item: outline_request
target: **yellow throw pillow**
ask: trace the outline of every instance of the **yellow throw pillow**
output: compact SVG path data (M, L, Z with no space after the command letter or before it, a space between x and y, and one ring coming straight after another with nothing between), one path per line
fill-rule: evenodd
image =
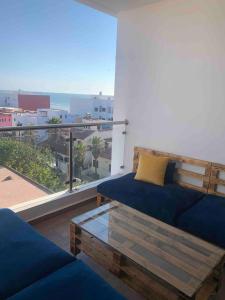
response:
M151 183L162 186L164 185L164 181L166 170L169 160L169 158L165 157L156 156L151 154L140 154L137 172L134 180L138 180Z

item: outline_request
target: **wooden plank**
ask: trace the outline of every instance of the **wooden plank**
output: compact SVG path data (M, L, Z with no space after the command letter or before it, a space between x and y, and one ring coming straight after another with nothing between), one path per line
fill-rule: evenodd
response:
M211 178L211 180L210 180L212 184L221 185L225 186L225 180L224 179L216 178Z
M159 282L153 277L149 276L149 274L147 274L142 270L140 270L138 266L134 264L130 261L126 261L125 265L121 267L122 271L126 274L126 277L123 277L123 281L124 281L133 288L135 287L135 290L143 295L146 299L153 300L151 299L158 300L176 300L180 299L179 295L172 289L170 289Z
M211 255L218 255L223 256L225 252L225 250L222 249L199 238L192 235L179 229L169 225L159 220L145 214L128 206L126 206L116 201L112 201L116 204L117 202L120 207L120 209L124 209L135 215L139 216L139 217L164 229L169 232L169 233L174 234L178 237L180 237L182 242L184 242L184 240L190 241L199 245L203 247L211 252Z
M172 273L172 268L179 269L183 271L189 275L192 278L199 280L205 279L206 275L207 276L211 269L209 268L205 268L197 269L174 256L168 253L160 248L156 246L155 246L153 242L145 241L141 236L136 236L125 229L116 225L116 221L114 226L113 228L127 239L136 243L144 248L148 251L150 255L148 256L151 256L151 254L156 256L161 260L168 263L171 267L171 269L167 271ZM206 273L203 272L205 271Z
M76 224L72 223L70 223L70 250L75 256L80 253L79 247L77 247L80 243L80 241L76 238L77 234L80 234L81 230Z
M220 171L224 171L225 173L225 165L223 164L216 163L212 163L212 167L215 169L219 170Z
M103 200L101 194L98 193L97 196L96 200L97 206L100 206L101 205Z
M201 174L191 171L179 168L176 168L176 170L177 174L188 177L191 177L197 179L202 180L206 178L207 180L207 176L202 174Z
M209 188L208 193L213 195L222 196L220 197L225 197L225 192L219 191L218 192L218 188L221 184L221 186L225 186L225 180L220 178L220 172L225 172L225 165L219 164L217 164L213 163L212 166L211 170L211 174L209 182Z
M185 260L185 257L188 258L187 262L192 265L195 266L195 269L198 268L202 269L203 272L207 272L209 267L210 267L214 266L215 262L211 257L208 257L202 254L195 249L193 249L183 244L181 241L174 239L171 238L166 235L161 234L156 230L152 229L149 225L149 228L147 225L143 225L135 221L134 218L129 218L123 215L122 218L123 222L124 221L141 231L139 233L142 238L142 231L146 234L148 234L148 238L151 237L150 242L154 241L155 238L155 244L160 243L162 249L163 247L163 243L168 246L167 249L170 248L175 250L175 252L174 250L175 256L177 252L182 255L183 255L182 260ZM113 215L120 216L120 214L115 211L114 210Z
M199 191L203 193L207 193L208 188L203 187L199 187L199 186L184 182L180 180L176 180L176 183L185 188L191 189Z
M198 300L204 300L208 299L210 295L216 294L218 283L216 280L210 279L212 280L207 281L207 283L203 285L199 292L197 294L195 299Z
M167 272L155 264L151 263L150 261L146 261L143 257L131 249L124 247L119 243L116 241L114 241L114 245L125 255L128 257L132 257L133 260L144 266L149 270L151 270L152 273L178 289L180 291L181 291L190 297L192 297L195 292L195 291L199 286L200 282L196 280L192 281L188 281L190 282L188 284L180 280L176 277Z

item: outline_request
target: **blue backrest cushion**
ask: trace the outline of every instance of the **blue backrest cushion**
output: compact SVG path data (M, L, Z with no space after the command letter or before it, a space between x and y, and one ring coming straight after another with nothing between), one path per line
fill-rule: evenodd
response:
M0 299L5 299L41 278L69 263L75 260L73 256L67 253L35 231L30 225L25 222L9 209L0 209Z
M166 172L165 175L164 183L167 184L173 184L174 182L174 175L176 167L176 163L174 162L169 162L167 166Z

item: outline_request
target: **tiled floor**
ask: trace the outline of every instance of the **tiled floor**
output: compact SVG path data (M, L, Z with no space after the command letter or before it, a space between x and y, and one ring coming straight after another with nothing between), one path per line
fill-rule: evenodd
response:
M49 239L65 250L69 252L69 222L73 217L91 209L95 208L95 202L93 201L81 207L75 208L58 215L49 218L33 225L36 229ZM106 280L116 289L128 299L131 300L142 300L144 299L127 286L120 281L120 280L97 264L90 258L83 254L79 254L79 258L84 261L96 272ZM223 287L217 296L212 298L214 300L225 300L225 276L224 278Z

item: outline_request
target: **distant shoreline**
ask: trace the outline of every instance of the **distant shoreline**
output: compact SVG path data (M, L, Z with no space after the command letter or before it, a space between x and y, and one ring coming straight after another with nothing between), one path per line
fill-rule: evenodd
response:
M47 92L36 92L32 91L16 90L18 91L12 90L0 90L0 94L3 93L19 93L24 94L43 95L50 96L50 108L55 109L60 109L65 110L69 112L70 110L70 102L72 99L72 98L76 96L84 99L84 101L86 97L92 97L99 96L99 94L85 94L67 93ZM105 97L115 97L112 95L102 95Z

